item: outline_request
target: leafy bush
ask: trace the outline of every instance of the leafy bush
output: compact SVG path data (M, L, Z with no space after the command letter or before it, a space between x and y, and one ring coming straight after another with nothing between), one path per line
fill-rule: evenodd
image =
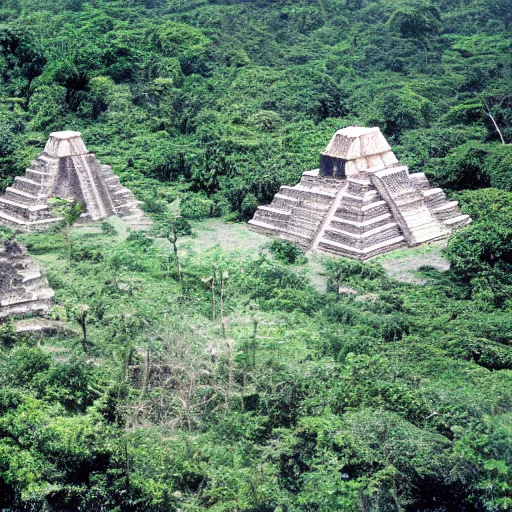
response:
M512 211L512 192L500 192L490 189L466 194L461 197L464 210L475 214L475 222L454 235L449 241L446 253L451 262L453 272L471 291L476 300L477 296L483 303L493 302L502 305L512 298L512 228L510 221L510 215Z
M294 244L288 241L284 240L274 239L269 245L269 250L274 257L282 263L289 264L293 264L297 263L304 264L307 260L304 255L304 251Z

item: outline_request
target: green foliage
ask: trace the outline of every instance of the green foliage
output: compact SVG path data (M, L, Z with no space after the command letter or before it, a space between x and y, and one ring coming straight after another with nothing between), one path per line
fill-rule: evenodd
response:
M512 146L508 145L488 144L483 144L476 142L468 142L450 151L438 164L438 169L434 171L434 178L442 185L454 190L472 189L488 187L492 187L510 191L512 187L512 181L510 175L510 169L512 165Z
M10 348L15 344L18 339L16 335L15 325L13 321L9 321L0 324L0 347L6 347Z
M50 209L51 209L54 216L62 218L62 223L63 227L71 226L77 221L81 214L83 210L82 204L73 200L64 199L56 197L57 198L52 198L49 202Z
M469 287L475 300L481 300L484 304L491 302L500 305L505 305L512 297L512 281L510 277L512 270L512 227L510 221L510 215L512 211L512 193L500 191L493 189L485 189L466 193L460 196L464 210L474 215L475 222L455 235L450 240L446 253L452 264L452 270L459 279Z
M1 227L0 225L0 243L2 243L11 240L14 236L15 235L13 230L12 229L2 225Z
M88 146L131 187L156 221L154 233L129 232L103 223L100 230L72 229L80 213L75 205L63 205L64 229L21 236L32 256L41 259L56 295L51 315L64 329L22 338L11 323L0 324L0 508L11 510L240 511L494 511L510 509L512 416L511 219L511 8L500 0L422 1L325 0L321 2L201 0L169 2L157 0L40 0L6 0L0 10L0 187L6 188L40 151L50 130L80 129ZM454 192L474 222L451 239L446 252L453 265L449 274L424 269L425 286L402 284L390 279L379 264L327 259L324 264L327 294L308 283L309 264L298 269L288 262L303 260L295 245L273 242L274 258L241 249L228 254L215 247L196 254L190 248L191 221L220 216L245 221L284 184L297 184L302 171L318 167L318 153L337 129L353 124L380 125L402 161Z
M274 257L279 261L286 264L305 263L307 260L304 255L304 251L303 251L294 244L290 242L284 240L280 240L276 239L271 242L269 246L269 250Z

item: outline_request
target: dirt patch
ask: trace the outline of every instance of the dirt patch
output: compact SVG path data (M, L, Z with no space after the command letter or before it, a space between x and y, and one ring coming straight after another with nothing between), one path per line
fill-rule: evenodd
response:
M196 237L184 237L180 245L183 251L191 250L195 252L206 250L219 246L222 250L227 252L240 251L260 251L270 240L270 238L255 232L249 230L246 224L242 223L225 223L217 219L213 219L194 224L193 229Z
M441 243L431 244L422 246L418 248L394 251L374 260L376 262L381 264L385 269L390 277L397 280L408 283L421 284L428 282L417 274L421 266L429 266L441 271L446 271L450 269L450 264L446 258L442 255L442 250L446 245L445 241Z

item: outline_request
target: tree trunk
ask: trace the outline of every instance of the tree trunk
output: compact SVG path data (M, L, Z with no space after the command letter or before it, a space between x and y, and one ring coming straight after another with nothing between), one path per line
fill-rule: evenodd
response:
M178 254L178 248L177 243L178 237L174 234L170 240L172 244L176 262L178 271L178 278L183 292L183 281L182 270Z
M502 145L506 145L504 138L501 131L498 126L493 115L491 113L489 108L486 104L484 110L484 111L486 115L490 118L495 128L498 133L501 140Z
M220 301L220 315L222 332L222 336L226 339L226 329L224 315L224 301L225 283L224 274L225 273L221 272L221 280Z
M148 343L146 352L144 360L143 375L142 391L143 395L147 394L147 393L149 386L150 369L151 361L151 348L149 343Z
M253 325L252 346L252 367L254 368L256 365L256 342L257 336L258 322L255 318L253 321Z

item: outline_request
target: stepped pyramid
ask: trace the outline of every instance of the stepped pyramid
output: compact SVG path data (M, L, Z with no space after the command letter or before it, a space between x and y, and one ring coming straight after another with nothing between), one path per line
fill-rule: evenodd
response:
M29 313L46 313L49 309L51 300L54 294L53 290L48 287L48 282L42 274L38 264L32 261L21 246L12 239L0 244L0 321L8 316Z
M62 219L52 217L47 200L53 197L72 198L81 202L84 208L83 219L99 220L113 215L117 215L133 221L134 225L143 224L143 215L134 196L128 188L122 186L110 167L99 163L95 156L87 150L79 132L65 131L52 133L43 151L26 171L25 176L16 177L12 187L7 188L4 196L0 197L0 222L19 229L26 230L48 227Z
M260 206L248 226L253 230L291 241L306 249L312 249L361 260L366 260L399 247L412 246L449 237L452 231L471 222L469 215L462 215L456 201L448 201L442 189L431 187L424 173L409 174L408 168L399 163L386 140L378 128L349 127L336 132L326 149L320 154L320 169L304 172L300 183L295 186L282 186L269 206Z

